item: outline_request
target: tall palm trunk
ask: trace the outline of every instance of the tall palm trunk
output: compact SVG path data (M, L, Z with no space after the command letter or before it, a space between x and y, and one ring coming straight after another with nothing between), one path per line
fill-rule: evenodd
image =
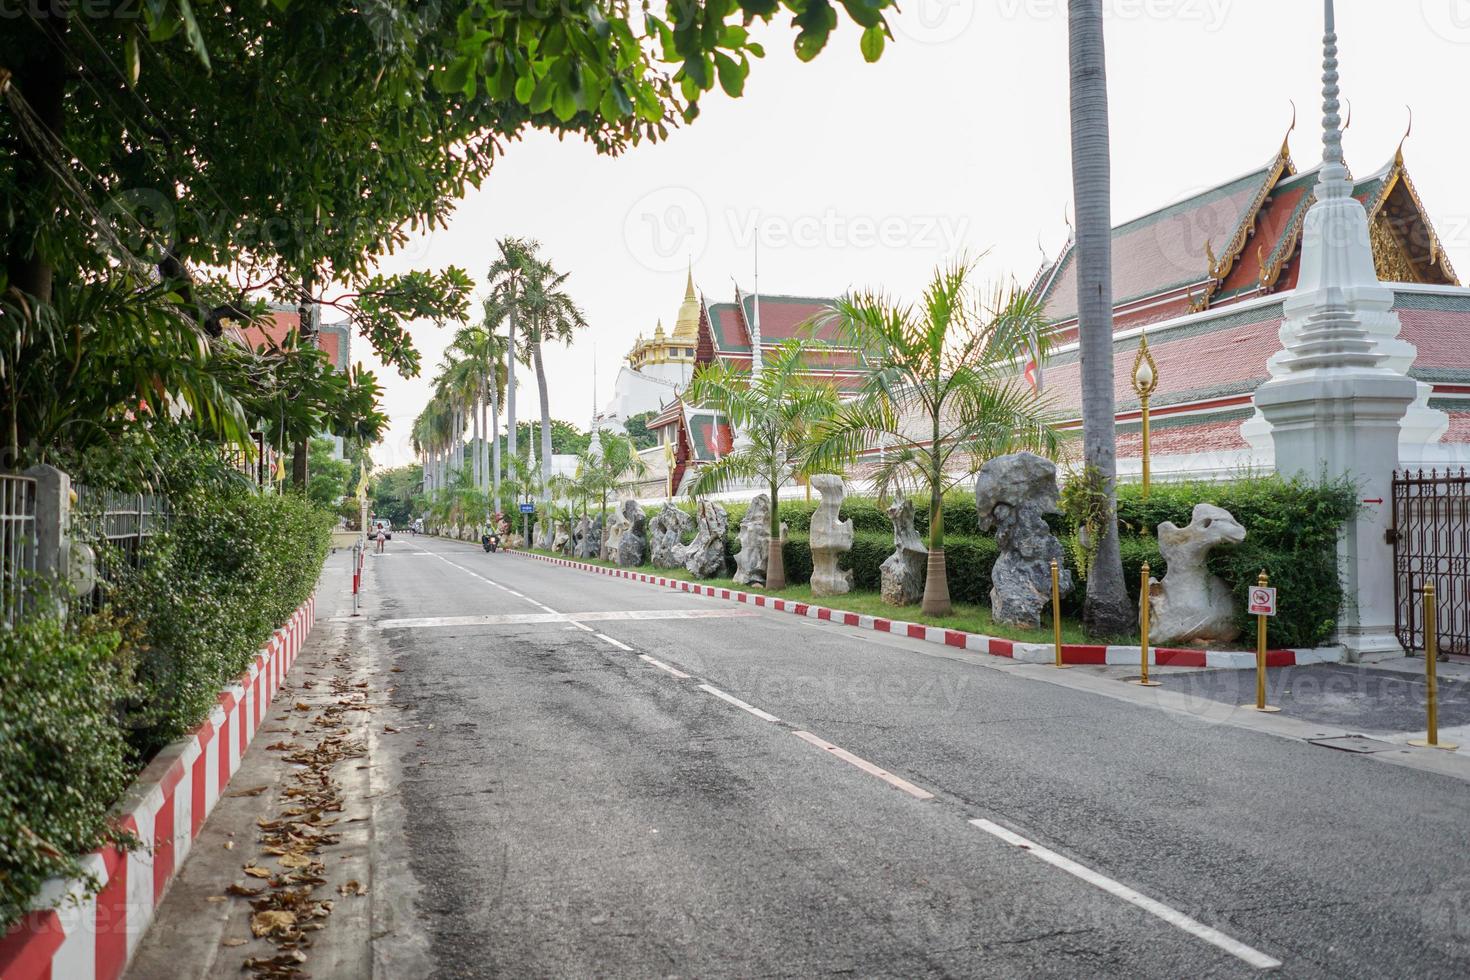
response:
M477 491L482 487L483 477L483 470L481 456L481 445L482 441L481 424L482 417L480 407L479 390L473 395L470 405L472 421L472 468L473 486Z
M515 349L517 322L516 298L514 284L512 284L509 308L509 316L507 350L507 392L506 396L507 438L507 452L512 461L517 455Z
M767 565L766 569L765 586L767 591L777 591L786 588L783 544L780 533L779 502L779 494L780 480L772 480L769 486L771 502Z
M937 414L934 420L934 461L930 476L930 535L924 594L921 603L921 611L926 614L939 616L948 615L952 612L951 597L947 582L947 569L944 545L944 535L942 475L938 453L939 425Z
M503 510L501 498L501 454L499 432L499 419L498 386L493 373L489 388L491 437L491 480L494 510Z
M542 500L549 505L550 497L550 486L552 446L549 406L549 395L543 363L541 338L538 333L532 335L532 356L538 384L540 416L540 465L542 481Z
M1083 622L1091 636L1113 636L1130 630L1135 618L1125 590L1115 513L1116 456L1112 311L1109 125L1101 0L1069 0L1069 32L1072 154L1076 220L1079 334L1085 462L1099 473L1110 503L1110 516L1097 531L1098 550L1088 577Z

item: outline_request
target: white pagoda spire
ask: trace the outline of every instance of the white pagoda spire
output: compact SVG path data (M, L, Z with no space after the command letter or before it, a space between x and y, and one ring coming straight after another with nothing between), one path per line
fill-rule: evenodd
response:
M1421 392L1406 372L1414 357L1413 347L1400 340L1393 290L1378 281L1366 210L1357 199L1342 155L1337 38L1332 0L1326 0L1323 45L1323 163L1313 204L1304 221L1298 287L1285 303L1280 337L1284 348L1269 361L1270 378L1253 395L1262 426L1255 431L1272 445L1277 473L1309 479L1348 479L1359 487L1364 506L1343 531L1338 552L1345 598L1338 620L1338 638L1354 661L1365 653L1395 653L1393 560L1385 534L1389 526L1392 469L1398 465L1405 415Z

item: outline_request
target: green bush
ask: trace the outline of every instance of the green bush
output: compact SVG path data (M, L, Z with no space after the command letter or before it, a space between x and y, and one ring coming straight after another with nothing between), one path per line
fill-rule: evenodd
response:
M107 842L105 815L132 775L125 735L117 722L116 707L131 691L131 664L119 648L120 636L112 630L69 632L55 615L35 615L0 631L0 932L25 912L32 896L47 878L79 873L75 857Z
M191 495L175 503L171 528L153 542L139 569L125 571L108 601L113 614L130 626L137 639L138 691L126 710L135 748L143 757L192 728L214 705L217 691L244 671L268 637L312 591L329 545L333 516L299 496L234 491Z

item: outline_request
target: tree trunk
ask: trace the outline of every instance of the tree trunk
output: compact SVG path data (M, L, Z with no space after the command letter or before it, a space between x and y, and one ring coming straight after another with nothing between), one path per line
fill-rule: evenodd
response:
M44 153L16 135L12 141L15 189L21 192L14 200L31 203L13 216L14 224L5 246L5 262L10 285L48 305L52 300L53 268L40 251L39 238L56 221L57 185L47 165ZM67 59L57 52L67 48L66 34L73 11L47 4L36 5L29 19L8 20L6 30L21 33L25 38L14 50L24 53L16 63L5 66L14 72L10 82L49 132L64 143L68 137L65 122Z
M298 323L299 343L303 348L314 343L314 326L312 322L312 309L313 303L312 290L314 277L311 269L303 273L298 304ZM309 478L308 465L308 438L297 442L294 448L292 471L292 481L295 488L304 493L307 488Z
M517 317L515 287L512 282L510 295L507 354L507 391L506 395L507 441L507 452L512 462L517 456L516 389L515 366L516 361L515 348L517 325Z
M1078 279L1078 306L1085 463L1101 475L1111 506L1115 499L1116 459L1112 311L1109 127L1101 0L1069 0L1071 123ZM1087 581L1084 624L1090 636L1111 636L1129 631L1135 620L1125 589L1115 515L1100 528L1099 548Z
M492 437L491 446L491 472L493 507L496 511L503 511L500 489L501 483L501 452L499 432L499 417L498 386L493 372L490 387L490 420Z
M948 585L944 546L943 505L941 475L932 474L930 513L930 547L926 570L925 587L920 609L924 614L936 616L948 615L953 611Z
M540 446L541 458L540 463L542 482L542 500L549 504L552 448L550 415L549 410L549 395L542 356L541 337L538 335L533 337L532 355L538 384L540 415Z
M786 577L784 563L783 543L780 533L779 502L779 482L772 482L769 489L771 500L768 551L765 586L767 591L778 591L786 588Z
M470 408L472 419L472 469L473 485L477 491L482 487L483 474L481 446L482 442L481 423L482 416L480 399L478 389L472 399Z

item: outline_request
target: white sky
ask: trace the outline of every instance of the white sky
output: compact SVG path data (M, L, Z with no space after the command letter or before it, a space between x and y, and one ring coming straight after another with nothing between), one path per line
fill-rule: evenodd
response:
M1028 281L1040 263L1038 240L1051 258L1064 243L1070 196L1066 0L904 0L892 42L876 66L861 61L855 28L845 23L816 61L803 65L790 53L794 31L783 22L763 32L768 57L754 64L742 99L707 96L700 119L664 143L640 146L619 159L600 157L587 145L536 134L510 146L485 185L462 202L451 224L382 263L387 272L458 264L482 282L498 237L538 238L592 324L572 347L547 351L552 414L586 428L592 413L594 361L599 404L606 401L623 353L661 317L670 328L683 292L685 258L693 260L696 285L714 302L732 298L732 275L748 290L758 227L762 292L825 296L868 285L911 297L936 264L959 252L986 253L985 274ZM1262 165L1276 152L1296 101L1299 122L1290 145L1299 168L1319 161L1321 4L1313 0L1105 0L1111 108L1114 224ZM1458 273L1470 276L1470 188L1465 187L1465 93L1470 86L1470 0L1340 0L1337 6L1343 94L1354 114L1345 142L1349 167L1364 176L1389 161L1414 108L1414 132L1405 149L1409 168ZM412 461L408 435L452 330L425 324L412 331L426 369L416 380L379 368L355 337L353 355L378 370L393 427L374 455L381 467ZM520 371L520 417L538 412L534 375Z

